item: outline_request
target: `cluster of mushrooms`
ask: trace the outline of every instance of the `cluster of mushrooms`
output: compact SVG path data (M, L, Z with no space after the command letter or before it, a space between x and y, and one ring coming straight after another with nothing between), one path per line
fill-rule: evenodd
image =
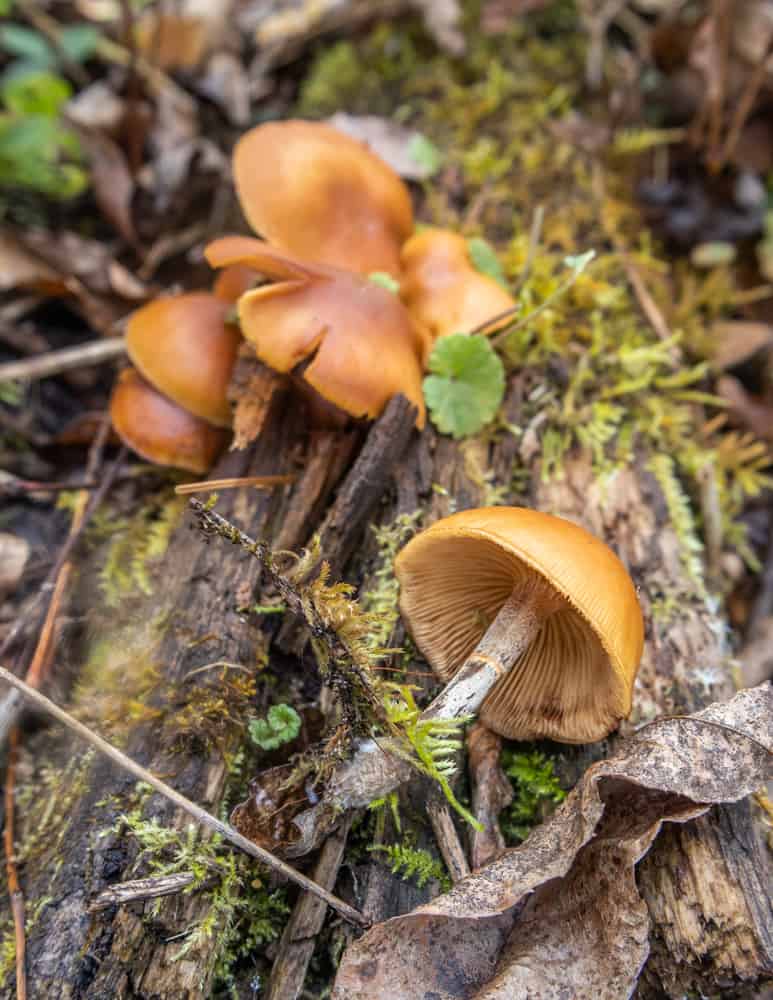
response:
M415 235L410 193L395 172L362 143L323 123L292 120L258 126L242 136L234 151L233 172L238 197L248 222L263 239L226 235L206 247L207 261L221 272L211 292L196 292L158 299L134 313L127 327L127 350L135 368L121 374L110 405L115 430L130 447L146 459L201 473L208 469L227 442L230 413L226 395L230 373L242 336L253 348L258 359L277 372L288 373L329 406L355 418L375 419L392 396L402 393L417 407L417 427L425 422L421 377L436 338L474 329L515 305L501 285L472 267L463 237L443 230L425 230ZM230 322L235 303L238 323Z
M269 368L290 375L322 404L355 418L376 418L393 394L402 393L417 407L417 426L424 426L422 375L433 344L439 337L480 328L515 304L505 290L471 265L465 240L455 233L429 229L415 235L410 193L396 174L364 145L323 123L290 121L262 125L248 132L236 146L233 163L236 190L246 218L261 238L225 235L205 248L208 262L220 272L211 290L160 298L134 313L127 327L127 350L135 367L122 372L111 399L112 421L121 439L146 459L204 474L228 442L231 415L226 391L242 337ZM489 508L461 512L438 522L408 543L396 560L402 614L421 652L447 687L431 707L435 716L450 717L476 713L495 732L512 739L548 738L573 743L602 739L630 712L633 686L643 646L643 620L633 584L621 561L601 541L571 522L539 512L515 508Z

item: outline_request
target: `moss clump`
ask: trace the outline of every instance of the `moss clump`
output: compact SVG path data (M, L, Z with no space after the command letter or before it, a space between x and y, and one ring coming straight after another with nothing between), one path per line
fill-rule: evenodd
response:
M377 547L376 563L373 573L373 585L361 594L361 603L364 609L375 617L375 623L371 630L370 641L377 647L384 647L388 645L398 619L398 601L399 587L394 572L394 561L397 554L418 529L422 511L416 511L409 514L402 514L386 525L372 527Z
M200 915L179 937L180 945L174 957L179 960L206 943L213 962L213 996L235 996L234 970L240 961L254 955L257 949L279 937L290 911L285 888L269 889L264 874L251 858L230 848L217 836L210 837L192 824L179 831L143 817L139 808L121 818L115 832L128 832L140 848L134 871L152 875L191 873L194 881L183 890L187 896L196 892L202 904ZM151 917L159 913L163 901L157 900L151 908Z
M532 828L541 823L566 796L555 774L553 761L540 751L516 752L506 748L503 752L502 765L513 786L514 800L500 816L501 829L508 844L517 844L526 839Z

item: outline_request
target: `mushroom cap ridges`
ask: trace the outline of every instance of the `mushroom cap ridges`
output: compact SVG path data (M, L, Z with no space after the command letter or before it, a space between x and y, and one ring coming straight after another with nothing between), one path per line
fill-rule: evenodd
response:
M129 447L147 460L159 464L182 468L197 474L206 473L224 448L228 440L228 433L193 415L159 392L134 369L126 368L120 375L114 387L110 403L110 416L116 432Z
M230 427L231 413L227 398L229 380L241 338L238 329L225 321L230 307L228 303L207 292L195 292L172 296L160 297L133 313L127 325L126 339L128 355L145 378L162 393L195 415L218 426Z
M508 676L493 687L481 710L481 719L509 738L531 739L546 736L568 742L581 742L602 737L630 711L633 684L643 648L643 620L633 584L621 561L603 542L582 528L562 518L522 508L493 507L461 512L439 522L413 539L398 556L394 567L401 587L400 606L413 637L430 664L445 679L452 677L472 651L514 588L527 588L536 573L562 597L566 606L553 614Z
M434 339L458 332L469 333L493 318L515 306L515 301L498 282L476 270L470 260L466 240L458 234L444 230L429 229L412 236L404 245L401 255L402 268L401 297L416 318L429 332ZM508 321L503 320L486 329L486 333L493 333Z
M366 274L377 270L398 274L400 246L414 229L410 193L395 172L365 145L324 123L296 120L262 124L243 135L234 149L233 166L236 188L244 213L254 230L275 246L304 258Z

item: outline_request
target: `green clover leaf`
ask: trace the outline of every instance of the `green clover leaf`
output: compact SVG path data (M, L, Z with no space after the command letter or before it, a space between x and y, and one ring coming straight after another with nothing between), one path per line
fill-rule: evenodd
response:
M424 395L432 420L440 431L458 439L475 433L493 419L503 399L505 386L505 377L503 364L488 339L481 335L469 335L458 333L438 339L429 358L430 374L423 380Z

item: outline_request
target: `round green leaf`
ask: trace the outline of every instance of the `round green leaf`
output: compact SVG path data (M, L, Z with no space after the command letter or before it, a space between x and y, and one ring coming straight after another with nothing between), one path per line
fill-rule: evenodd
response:
M503 399L505 384L504 366L488 339L481 335L452 334L437 341L429 360L430 373L423 382L425 400L432 420L442 433L447 433L458 439L475 433L493 419Z

